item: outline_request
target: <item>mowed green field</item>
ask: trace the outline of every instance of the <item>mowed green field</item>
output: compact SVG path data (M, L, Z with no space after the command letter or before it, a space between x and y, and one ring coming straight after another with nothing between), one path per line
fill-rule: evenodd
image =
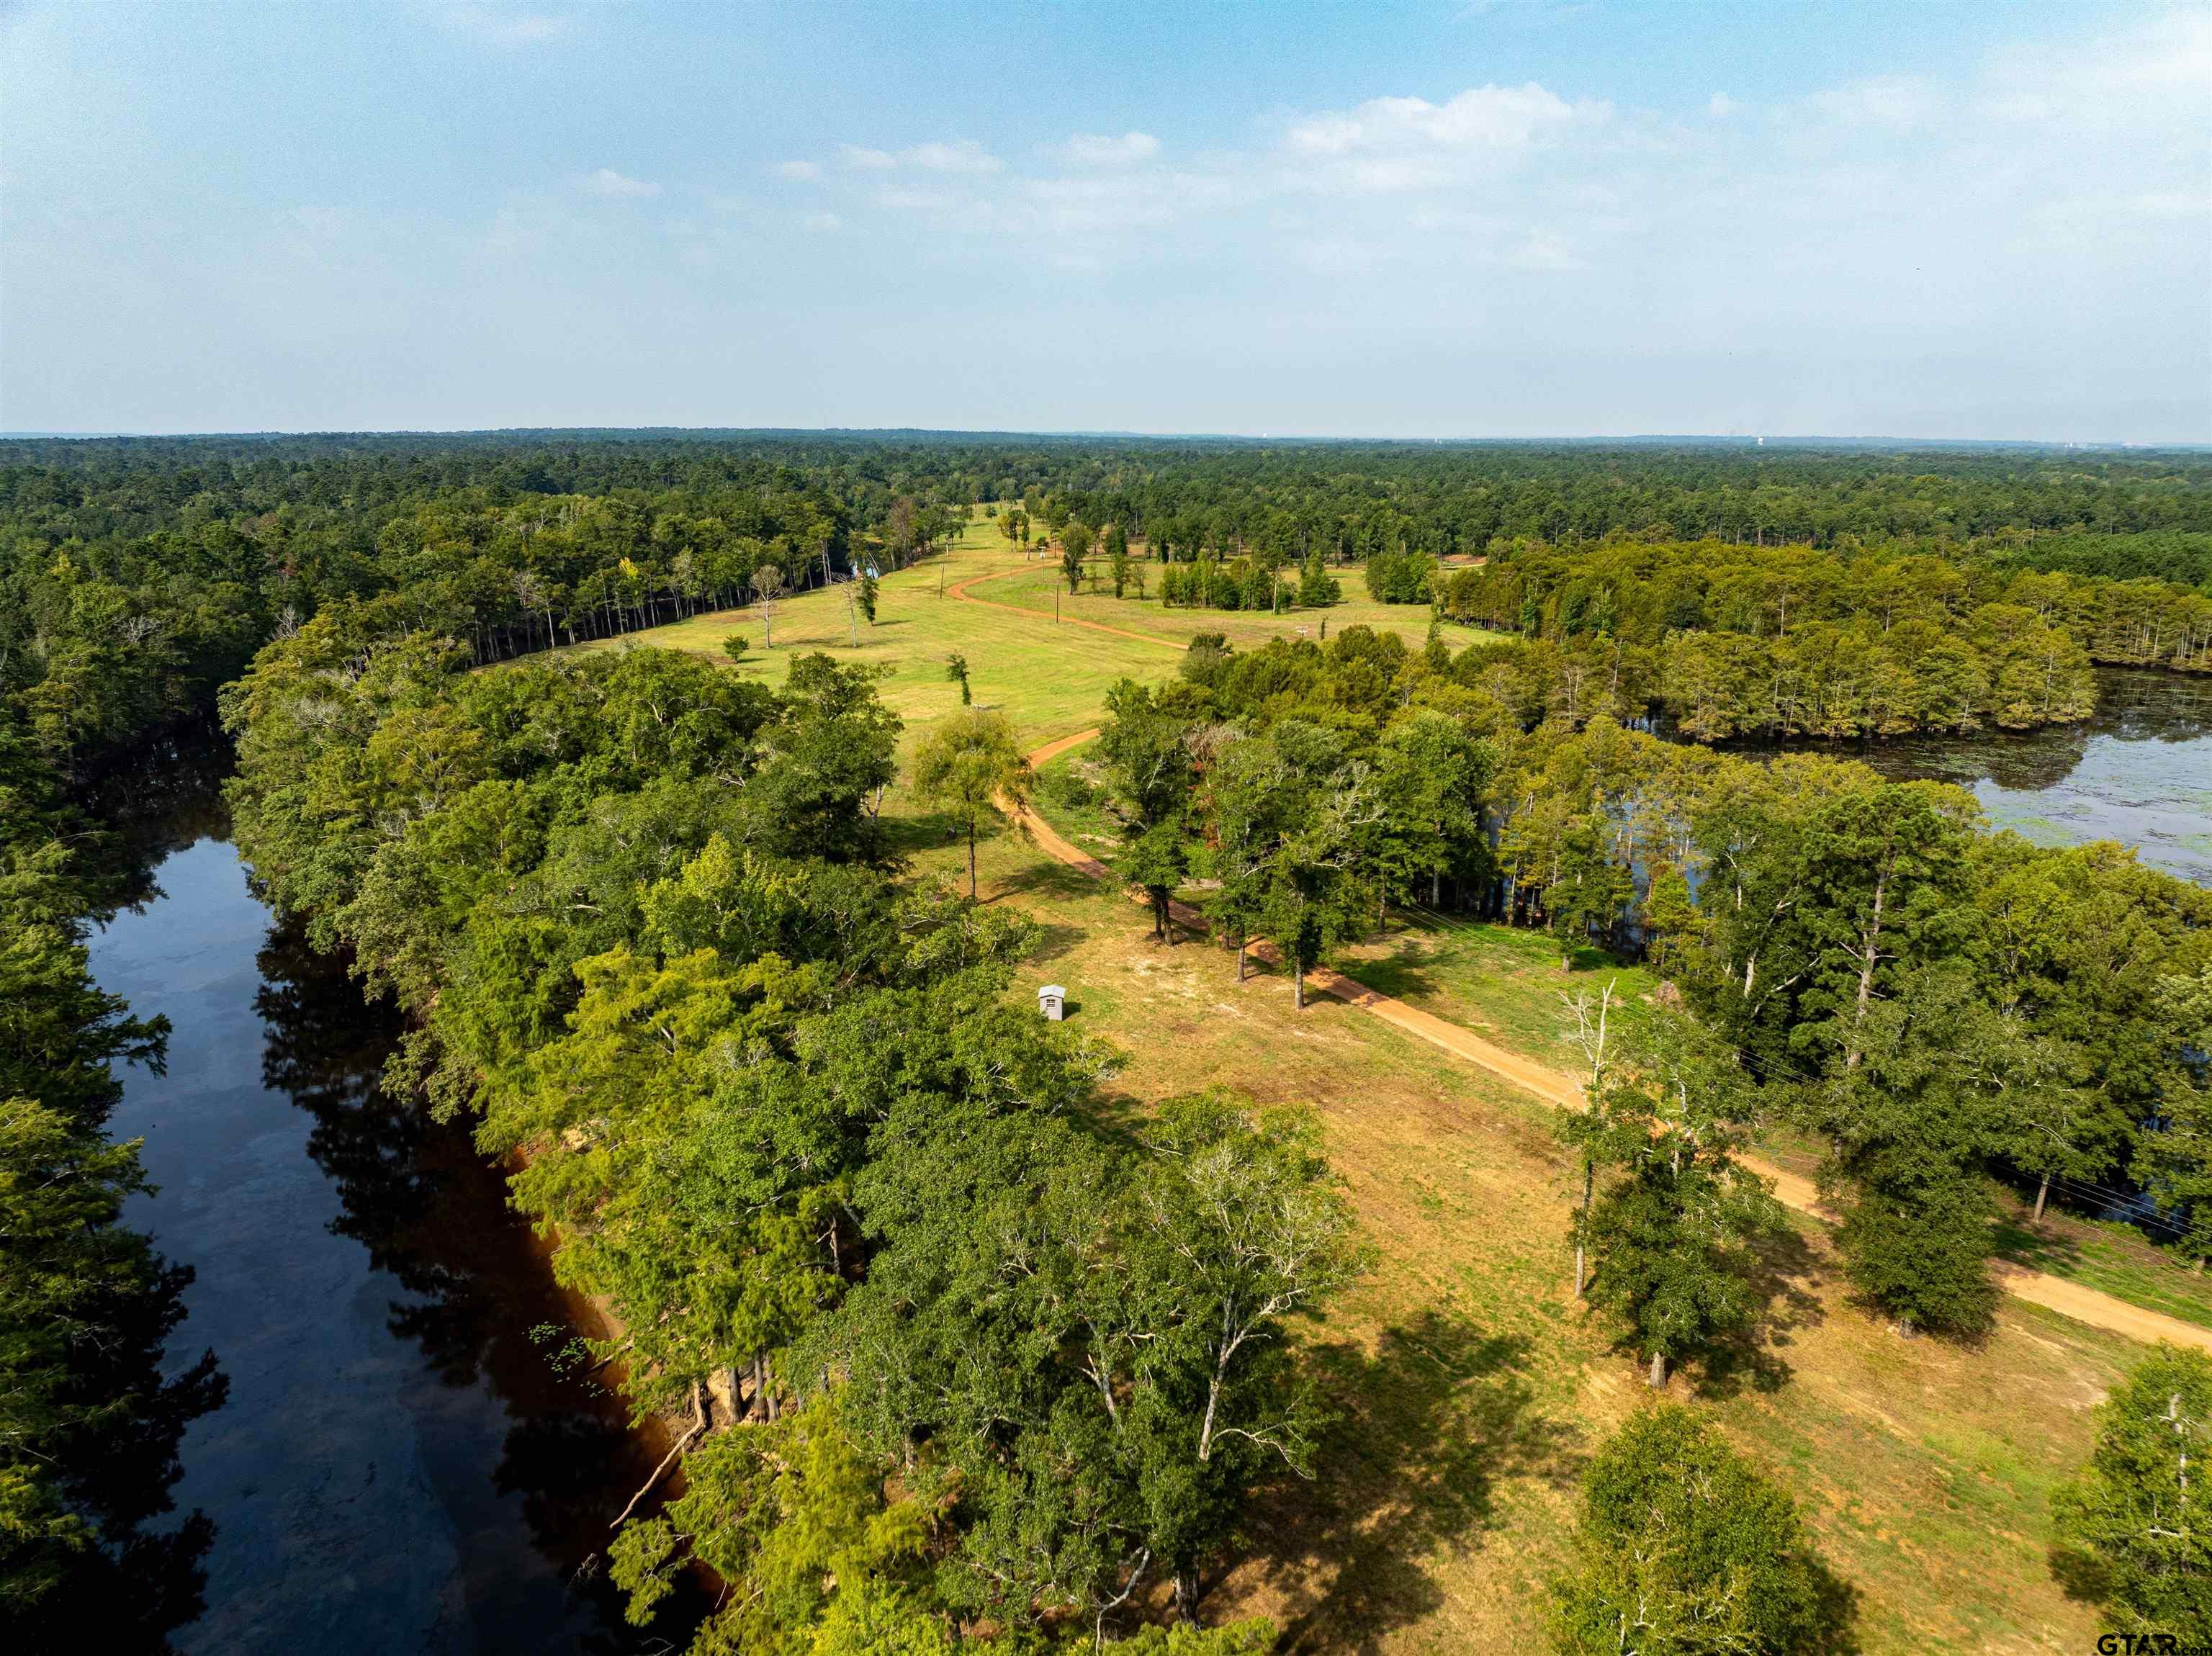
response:
M756 607L714 613L577 649L613 649L633 644L685 649L723 659L723 640L733 633L749 640L752 656L736 670L774 684L781 682L793 655L817 650L885 670L879 693L906 722L908 744L935 719L958 706L958 688L945 678L946 658L956 651L967 656L975 702L1005 712L1024 738L1037 744L1096 723L1109 687L1126 676L1151 681L1170 676L1192 635L1224 632L1242 648L1276 636L1317 635L1324 616L1333 634L1356 622L1398 633L1417 647L1426 635L1428 609L1368 603L1358 572L1346 573L1346 589L1361 602L1277 617L1164 607L1158 600L1067 595L1057 567L1027 560L1000 535L994 522L978 515L949 554L883 578L874 627L849 612L848 585L811 591L778 603L771 627ZM972 584L969 602L952 595L963 583ZM1054 619L1054 590L1060 595L1061 619Z
M1321 640L1356 624L1396 634L1415 648L1425 640L1431 612L1427 605L1385 604L1368 598L1363 571L1354 567L1333 571L1340 582L1344 601L1321 610L1290 610L1282 614L1171 608L1159 602L1159 568L1139 561L1147 595L1138 598L1133 587L1119 600L1107 589L1068 593L1057 555L1027 560L998 537L994 525L980 518L971 524L967 541L975 544L988 537L998 540L999 567L1012 564L1019 573L976 588L975 595L1038 613L1090 622L1158 637L1183 646L1196 632L1220 633L1240 651L1255 648L1276 637ZM1477 634L1470 628L1446 622L1445 635L1456 647ZM1103 585L1107 566L1095 559L1091 566Z

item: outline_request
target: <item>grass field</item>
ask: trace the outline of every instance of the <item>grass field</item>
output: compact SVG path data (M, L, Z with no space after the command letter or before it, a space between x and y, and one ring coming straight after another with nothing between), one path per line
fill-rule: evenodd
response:
M1540 1614L1544 1581L1564 1564L1576 1477L1590 1448L1645 1398L1635 1362L1572 1300L1565 1283L1569 1174L1547 1106L1332 1000L1294 1014L1286 979L1261 973L1238 986L1231 955L1201 943L1155 944L1141 908L1053 862L1007 830L983 847L985 897L1019 907L1041 923L1043 941L1012 992L1025 1001L1045 980L1067 985L1074 1026L1123 1052L1114 1107L1136 1113L1175 1093L1218 1082L1260 1101L1316 1107L1377 1260L1373 1272L1310 1344L1342 1415L1315 1482L1286 1490L1261 1517L1247 1560L1212 1588L1208 1615L1261 1610L1283 1618L1298 1651L1402 1653L1522 1648ZM1836 1283L1823 1236L1808 1224L1772 1263L1786 1289L1767 1338L1717 1375L1675 1383L1674 1395L1701 1397L1735 1440L1799 1495L1832 1564L1857 1586L1868 1651L2069 1651L2087 1647L2094 1617L2062 1595L2045 1566L2050 1490L2087 1454L2089 1409L2136 1348L2014 1301L1981 1350L1902 1339L1852 1307ZM1549 952L1500 965L1509 987L1486 998L1500 1040L1542 1034L1545 1000L1565 980ZM915 823L918 867L951 872L960 854ZM1525 939L1466 943L1455 972Z
M1354 624L1396 634L1415 648L1425 642L1431 613L1425 605L1389 605L1368 599L1363 573L1356 568L1338 572L1346 600L1321 610L1289 610L1282 615L1167 607L1158 598L1158 569L1146 567L1147 597L1114 598L1109 590L1069 594L1056 557L1027 563L999 538L999 564L1013 564L1020 572L978 588L975 594L1046 616L1058 612L1063 619L1087 621L1162 638L1182 646L1195 632L1220 632L1236 648L1248 651L1275 637L1321 639L1324 624L1332 637ZM997 537L994 525L978 519L967 537L970 544ZM1456 646L1476 635L1470 628L1447 622L1446 634Z
M1236 1569L1209 1586L1208 1618L1261 1610L1283 1620L1296 1651L1402 1653L1529 1647L1549 1577L1564 1566L1577 1474L1590 1449L1646 1398L1636 1364L1567 1290L1568 1168L1548 1106L1340 1004L1323 998L1296 1015L1286 980L1262 970L1240 986L1231 954L1202 943L1154 943L1144 911L1006 830L982 846L984 896L1031 914L1042 941L1011 992L1026 1003L1043 980L1066 984L1073 1026L1125 1054L1108 1107L1132 1115L1176 1093L1219 1083L1261 1101L1313 1107L1376 1254L1373 1271L1307 1345L1340 1413L1316 1478L1271 1498ZM2013 1300L1981 1348L1901 1338L1850 1303L1820 1228L1807 1221L1770 1259L1780 1297L1764 1338L1711 1372L1678 1379L1674 1395L1698 1398L1736 1441L1798 1495L1832 1564L1856 1587L1867 1652L2063 1652L2088 1647L2096 1618L2063 1594L2047 1568L2050 1493L2087 1455L2091 1408L2140 1348ZM800 647L884 664L885 696L915 731L957 704L942 661L955 648L969 657L979 703L1000 706L1033 743L1095 724L1105 688L1121 676L1164 676L1192 632L1222 630L1248 646L1279 622L1063 594L1061 622L1051 620L1053 572L1036 566L975 589L1011 610L938 597L935 565L888 578L876 627L854 651L840 591L781 604L775 649L738 670L774 679ZM1425 916L1335 962L1376 987L1562 1067L1560 993L1616 978L1632 1007L1652 988L1649 974L1586 953L1565 974L1550 939L1498 926ZM2129 1233L2067 1222L2008 1241L2043 1250L2038 1264L2186 1316L2187 1277ZM890 810L918 872L965 873L940 824L895 798ZM732 630L763 642L757 617L734 612L658 630L643 640L713 652ZM946 585L1019 563L981 519L945 565ZM1048 786L1041 803L1055 826L1090 852L1109 854L1114 824L1101 809L1056 802ZM1418 643L1426 615L1375 611ZM1091 618L1141 638L1072 626ZM1329 610L1333 634L1358 610ZM1082 773L1081 749L1054 765Z
M1168 676L1193 634L1224 631L1243 648L1304 628L1316 634L1324 615L1333 633L1358 621L1396 632L1417 646L1426 635L1427 609L1367 603L1357 572L1346 572L1346 585L1363 601L1282 617L1165 608L1157 601L1086 595L1069 598L1057 571L1010 549L992 522L978 516L949 553L882 579L875 627L848 615L847 586L816 590L778 603L771 630L757 609L727 610L577 649L610 649L635 644L684 649L722 659L724 640L734 633L748 639L752 656L737 671L780 683L793 655L817 650L886 670L880 693L907 722L908 743L959 701L957 687L945 677L946 656L957 650L968 658L975 703L1004 710L1024 738L1040 743L1095 723L1107 689L1125 676L1147 680ZM963 603L939 591L985 576L973 597L988 603ZM1080 620L1117 628L1132 637L1071 624ZM1060 592L1063 619L1054 620L1054 591Z

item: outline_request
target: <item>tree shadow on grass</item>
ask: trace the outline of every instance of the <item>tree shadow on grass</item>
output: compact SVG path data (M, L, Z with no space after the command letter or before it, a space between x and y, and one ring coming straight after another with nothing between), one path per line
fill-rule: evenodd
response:
M1067 955L1085 935L1079 928L1054 922L1041 922L1038 927L1036 942L1022 959L1025 966L1038 966ZM1079 1002L1071 999L1065 1002L1064 1011L1066 1016L1074 1016L1081 1010Z
M1431 1310L1383 1331L1372 1354L1351 1344L1321 1347L1312 1354L1324 1391L1340 1414L1321 1452L1317 1480L1271 1499L1257 1515L1258 1553L1285 1598L1282 1649L1379 1649L1389 1635L1440 1609L1444 1596L1424 1562L1435 1550L1476 1548L1496 1518L1496 1489L1504 1477L1532 1474L1565 1481L1577 1471L1576 1429L1534 1413L1532 1388L1522 1372L1531 1346L1525 1336L1490 1334L1462 1314Z
M1426 952L1409 941L1401 944L1389 955L1344 959L1337 968L1371 990L1393 998L1413 1001L1432 995L1437 992L1437 982L1427 969Z
M1077 898L1096 895L1103 889L1100 881L1084 871L1059 863L1042 860L1000 875L991 882L994 895L1045 895L1064 898Z
M889 852L902 858L920 852L940 849L946 845L964 840L964 833L951 815L933 810L881 816L877 822Z
M1568 975L1603 971L1620 972L1630 968L1630 963L1607 949L1580 940L1572 941L1554 937L1552 941L1559 959L1569 962L1565 968Z
M2004 1261L2063 1277L2079 1268L2082 1254L2079 1238L2052 1228L2039 1228L2027 1219L2002 1216L1993 1228L1995 1255Z
M1733 1398L1749 1390L1770 1395L1780 1390L1793 1377L1794 1369L1781 1352L1795 1344L1799 1332L1825 1320L1825 1309L1817 1290L1827 1277L1820 1256L1802 1234L1790 1228L1753 1245L1752 1284L1766 1308L1757 1324L1741 1336L1721 1342L1707 1352L1697 1368L1693 1386L1698 1396L1710 1399Z

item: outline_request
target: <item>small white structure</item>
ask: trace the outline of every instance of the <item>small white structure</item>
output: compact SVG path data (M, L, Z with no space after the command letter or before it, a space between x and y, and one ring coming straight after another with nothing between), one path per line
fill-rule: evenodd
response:
M1045 1019L1056 1022L1063 1020L1066 993L1065 987L1056 985L1048 985L1039 990L1040 1011Z

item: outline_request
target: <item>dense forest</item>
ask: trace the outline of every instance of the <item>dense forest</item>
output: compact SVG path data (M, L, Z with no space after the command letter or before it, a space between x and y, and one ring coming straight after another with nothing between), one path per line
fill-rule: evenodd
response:
M1131 539L1158 561L1169 602L1248 609L1333 602L1331 563L1364 559L1374 594L1520 633L1564 653L1532 652L1533 697L1565 696L1575 712L1594 670L1615 717L1668 712L1692 735L1887 733L2079 717L2086 659L2200 669L2212 641L2212 463L2193 455L2112 458L2017 452L1395 445L1383 447L1024 440L528 437L141 440L0 443L0 683L46 751L94 752L210 701L261 642L334 605L359 605L368 634L427 632L462 640L476 662L629 630L922 556L977 502L1021 530L1091 548L1124 591ZM1484 570L1439 570L1437 558L1480 555ZM1851 658L1840 682L1819 671L1840 653Z
M2045 572L2009 573L1994 562L1955 563L1924 552L1836 555L1803 549L1618 542L1581 549L1513 549L1442 579L1441 608L1455 619L1520 634L1535 647L1498 653L1527 718L1553 712L1576 723L1596 712L1628 720L1661 710L1682 734L1707 741L1753 731L1773 736L1890 736L1921 731L2027 727L2084 718L2094 706L2091 664L2212 670L2212 594L2151 579L2118 580Z
M1758 1318L1747 1258L1775 1217L1735 1153L1771 1122L1819 1137L1852 1282L1905 1325L1971 1336L1990 1315L1990 1180L2124 1179L2152 1195L2195 1257L2212 1251L2212 897L2108 846L2046 851L1986 830L1969 795L1802 754L1762 761L1709 745L1736 734L1891 735L2079 719L2096 661L2203 671L2212 636L2212 460L2027 450L1290 445L977 437L520 433L477 437L246 438L0 443L0 1599L11 1620L151 1647L192 1611L204 1521L155 1533L184 1422L221 1400L216 1358L181 1363L178 1274L117 1219L137 1163L103 1132L119 1062L159 1063L163 1036L89 981L85 927L137 896L104 779L134 776L166 734L217 719L235 745L234 834L264 894L410 1017L394 1077L514 1162L517 1203L558 1232L557 1273L610 1307L632 1407L673 1423L684 1493L622 1528L612 1564L641 1622L690 1563L732 1586L695 1648L805 1652L1123 1640L1189 1656L1267 1648L1270 1628L1140 1629L1192 1615L1269 1484L1313 1470L1320 1408L1291 1334L1361 1272L1364 1249L1310 1116L1200 1092L1116 1126L1101 1107L1115 1055L1007 1001L1030 925L910 871L883 818L902 729L866 673L823 653L798 658L777 690L672 651L550 654L546 649L927 557L979 508L1139 590L1216 608L1333 603L1342 564L1364 561L1372 591L1497 633L1416 650L1364 628L1243 652L1202 636L1170 681L1116 688L1099 750L1125 838L1118 869L1165 904L1194 878L1225 935L1274 938L1299 972L1395 906L1467 907L1662 964L1670 998L1592 1061L1577 1228L1597 1298L1662 1382ZM1685 1466L1757 1520L1777 1617L1747 1648L1816 1648L1833 1597L1786 1501L1691 1422L1662 1413L1595 1464L1560 1641L1632 1591L1699 1592L1683 1556L1652 1565L1634 1490ZM2124 1468L2081 1496L2081 1545L2126 1494ZM1680 1534L1720 1520L1679 1486Z

